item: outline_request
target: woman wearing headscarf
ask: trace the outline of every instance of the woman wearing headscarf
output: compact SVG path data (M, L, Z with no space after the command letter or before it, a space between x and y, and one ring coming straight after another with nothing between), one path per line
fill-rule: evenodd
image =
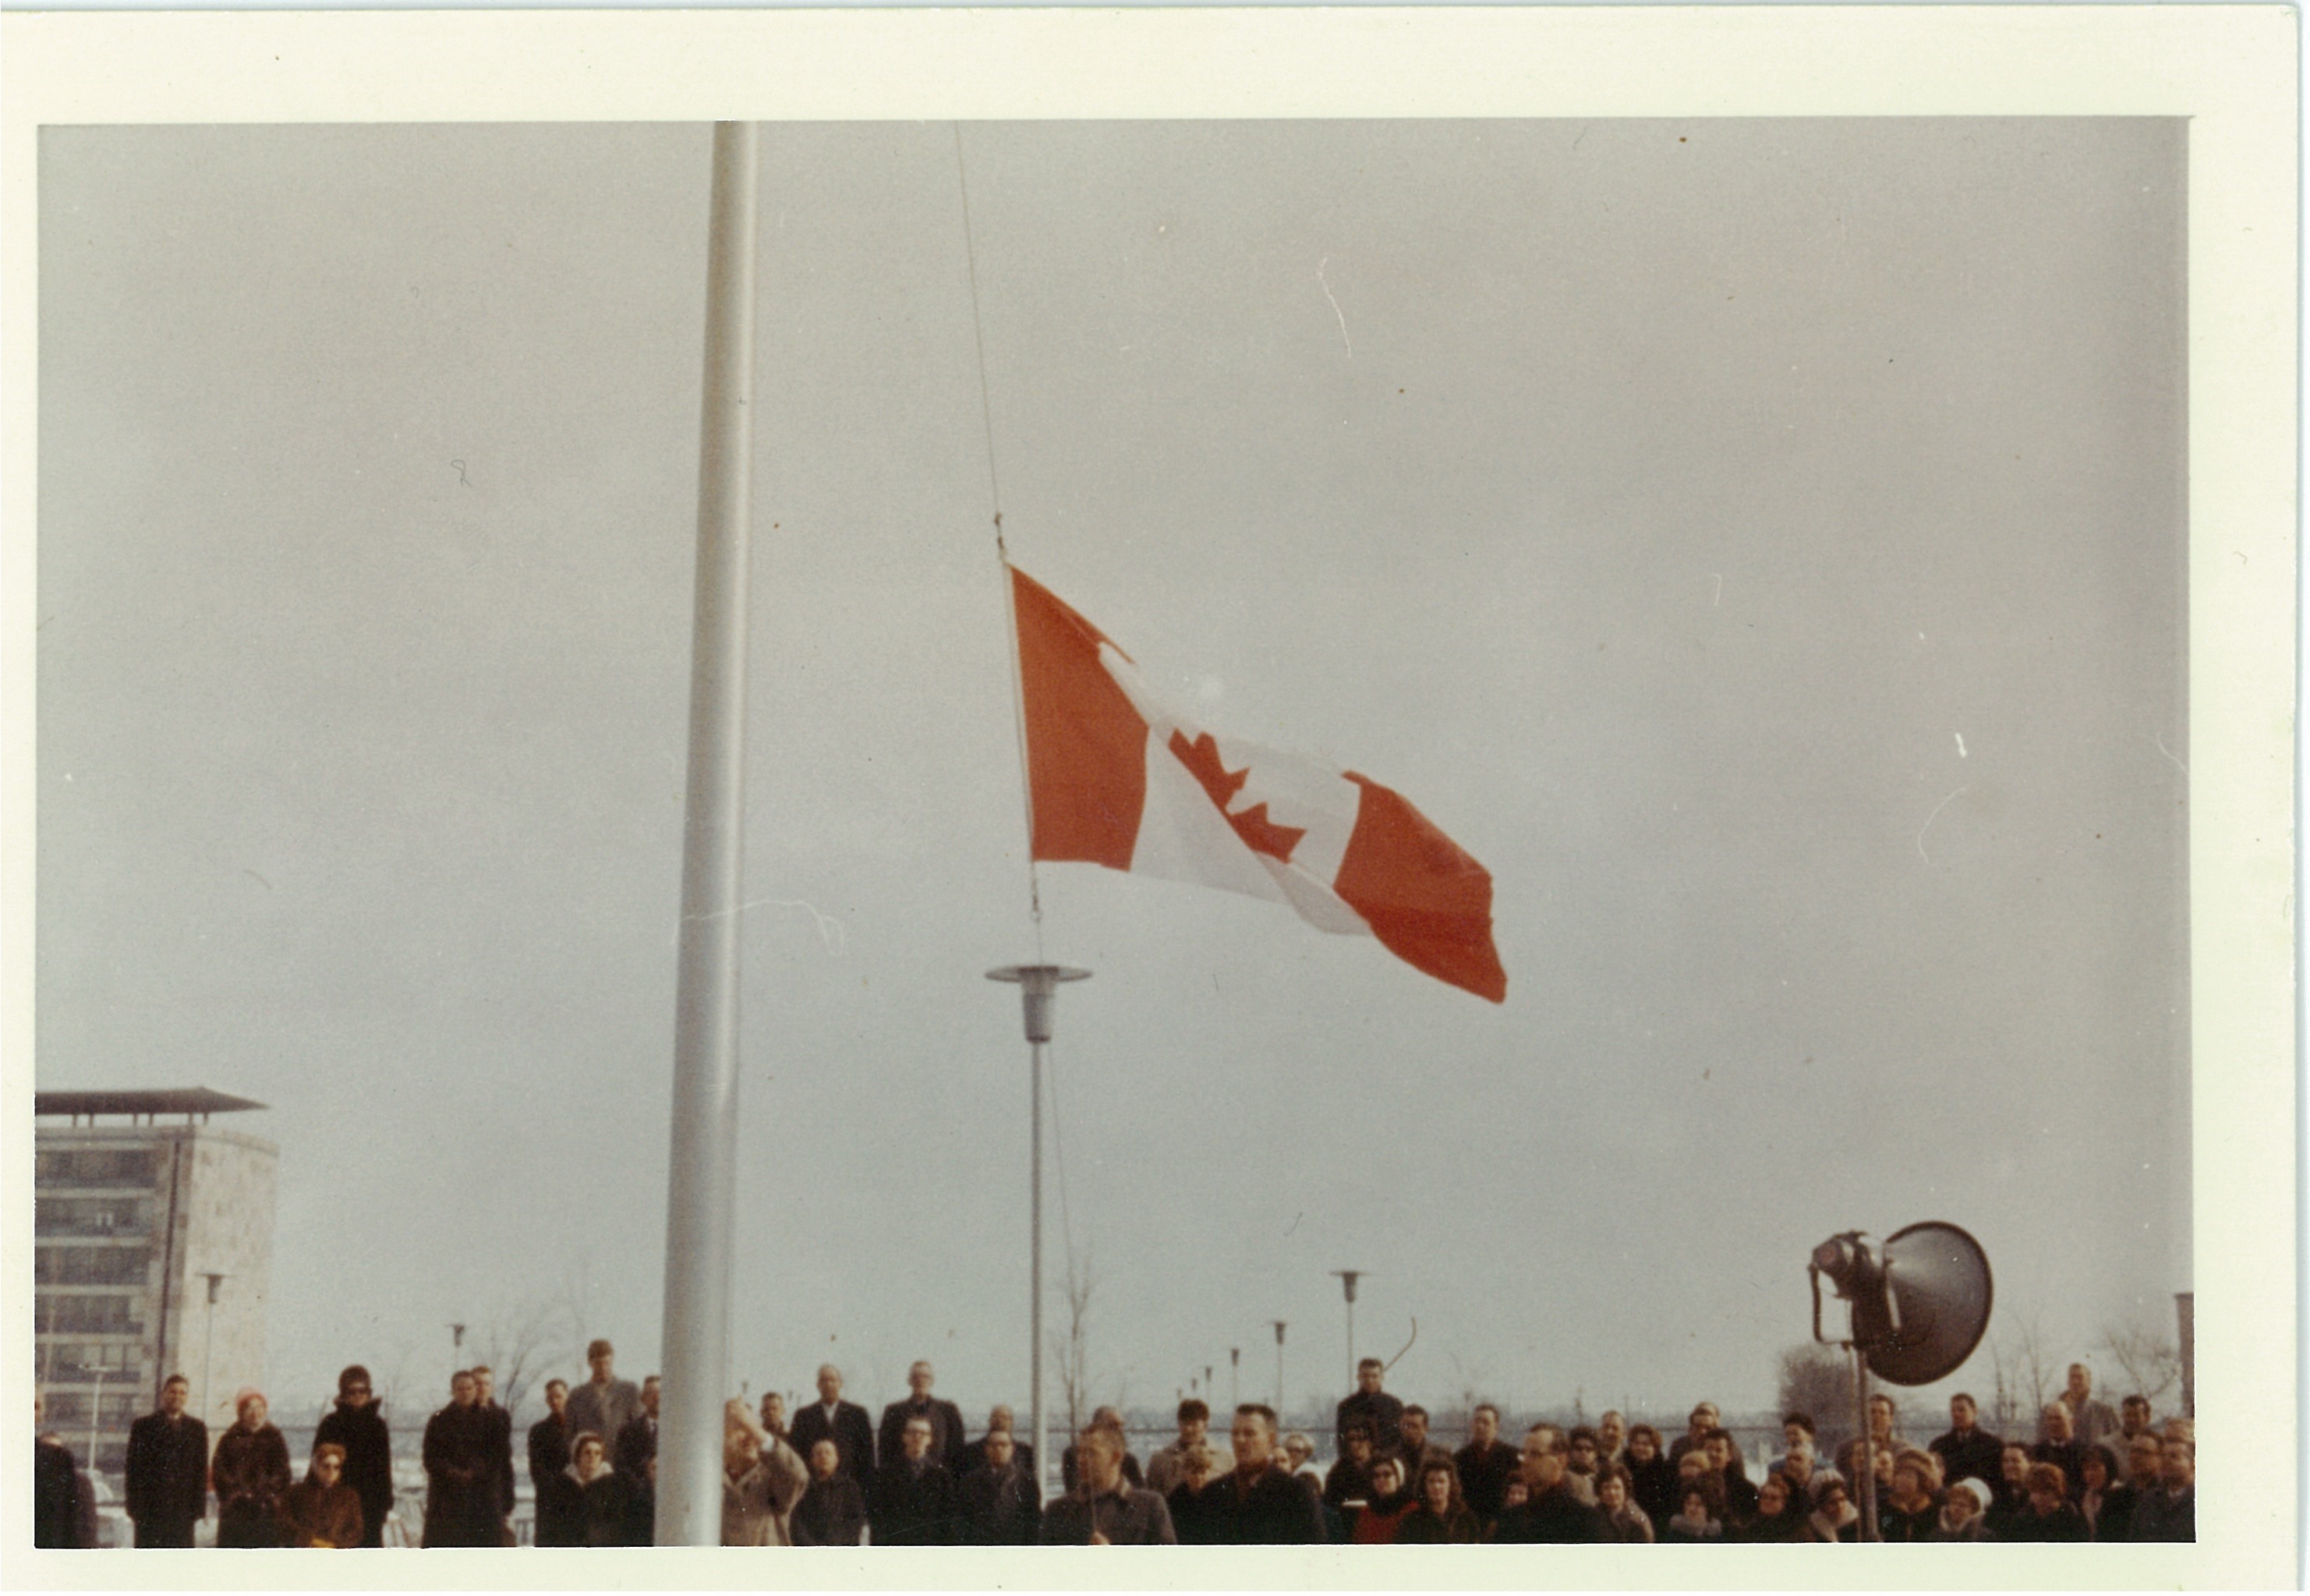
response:
M1805 1539L1812 1543L1858 1542L1861 1515L1850 1502L1844 1479L1836 1474L1817 1475L1813 1496L1813 1509L1807 1521Z
M579 1432L573 1444L573 1460L555 1483L555 1545L600 1547L625 1545L630 1494L626 1479L609 1464L606 1444L597 1433Z
M290 1488L282 1499L280 1515L282 1546L301 1548L355 1548L364 1544L365 1514L360 1494L343 1479L346 1449L334 1442L322 1442L314 1448L306 1479Z
M218 1503L218 1547L222 1548L255 1548L278 1545L279 1505L292 1484L288 1451L281 1432L268 1422L266 1398L253 1387L244 1387L236 1396L237 1422L220 1437L211 1461L211 1484Z
M1977 1478L1967 1477L1953 1483L1948 1489L1934 1530L1925 1538L1932 1541L1980 1541L1986 1539L1984 1515L1993 1496L1990 1488Z
M1350 1538L1351 1544L1394 1544L1399 1525L1415 1505L1413 1493L1403 1486L1403 1462L1393 1453L1376 1457L1370 1467L1371 1496L1368 1505L1357 1516Z
M1474 1543L1481 1540L1481 1522L1463 1497L1456 1464L1433 1455L1421 1464L1415 1507L1398 1524L1394 1539L1397 1544L1448 1544Z

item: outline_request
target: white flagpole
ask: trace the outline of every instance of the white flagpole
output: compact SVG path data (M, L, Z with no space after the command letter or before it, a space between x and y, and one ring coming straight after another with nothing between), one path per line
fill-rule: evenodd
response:
M663 1384L654 1533L658 1545L716 1546L720 1542L724 1404L729 1373L729 1301L734 1227L747 616L757 155L755 125L724 121L714 126L705 338L692 670L673 1077L663 1340Z

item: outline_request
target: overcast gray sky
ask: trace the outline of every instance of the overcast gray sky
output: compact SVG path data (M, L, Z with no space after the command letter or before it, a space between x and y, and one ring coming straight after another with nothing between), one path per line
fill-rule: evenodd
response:
M967 125L993 442L1012 555L1224 731L1328 757L1400 789L1492 872L1508 1001L1498 1009L1268 904L1074 864L1043 869L1047 951L1099 973L1063 995L1055 1055L1068 1228L1098 1272L1090 1357L1104 1395L1155 1404L1241 1346L1248 1395L1272 1387L1272 1318L1290 1320L1290 1399L1346 1381L1336 1267L1365 1267L1358 1349L1388 1357L1420 1325L1390 1384L1417 1399L1766 1404L1778 1352L1806 1335L1805 1258L1833 1230L1949 1219L1988 1247L2002 1317L2034 1315L2064 1355L2188 1286L2182 122L1957 120ZM449 1366L445 1323L569 1295L641 1373L658 1343L708 147L702 126L45 129L41 149L39 1077L45 1087L204 1084L273 1106L244 1123L282 1145L271 1380L315 1392L355 1357L432 1382ZM952 128L889 123L765 129L737 1356L741 1378L795 1389L829 1355L879 1403L922 1354L966 1407L1025 1398L1026 1070L1015 994L981 972L1031 954L1017 755Z

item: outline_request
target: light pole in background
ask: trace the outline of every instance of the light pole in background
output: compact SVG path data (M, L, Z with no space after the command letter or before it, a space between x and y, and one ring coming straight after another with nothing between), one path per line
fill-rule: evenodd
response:
M1342 1279L1345 1303L1348 1360L1348 1388L1352 1390L1357 1388L1357 1361L1354 1350L1353 1324L1358 1279L1367 1271L1353 1270L1336 1270L1330 1272Z
M1020 984L1021 991L1024 1029L1030 1051L1030 1365L1032 1444L1039 1492L1047 1483L1050 1454L1046 1445L1042 1367L1042 1314L1044 1295L1042 1282L1042 1080L1045 1046L1051 1038L1056 985L1090 977L1090 970L1040 964L1006 967L987 972L987 979Z
M1231 1408L1240 1406L1240 1379L1239 1375L1241 1350L1239 1347L1230 1348L1231 1380Z
M214 1308L219 1300L221 1285L230 1276L221 1272L204 1272L203 1277L206 1282L204 1318L204 1347L202 1403L213 1422L215 1417L213 1410L213 1359Z
M1275 1408L1281 1423L1284 1409L1284 1351L1286 1322L1279 1320L1271 1322L1273 1327L1277 1354L1277 1378Z

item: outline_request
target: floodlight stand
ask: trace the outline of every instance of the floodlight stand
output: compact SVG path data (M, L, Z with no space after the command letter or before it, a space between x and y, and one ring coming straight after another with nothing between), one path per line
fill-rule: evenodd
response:
M1030 1338L1031 1431L1038 1499L1046 1495L1048 1473L1043 1374L1042 1195L1042 1073L1045 1045L1050 1040L1056 984L1089 978L1090 970L1047 965L1004 967L987 972L987 979L1019 984L1021 988L1025 1035L1030 1047Z
M1873 1542L1880 1539L1878 1521L1873 1441L1869 1410L1869 1376L1865 1354L1858 1344L1848 1343L1854 1362L1856 1410L1860 1427L1859 1470L1861 1477L1857 1488L1857 1502L1862 1516L1862 1540Z
M1816 1265L1808 1265L1812 1300L1812 1327L1815 1341L1840 1346L1852 1355L1854 1373L1854 1397L1858 1424L1858 1480L1850 1483L1854 1503L1861 1512L1863 1540L1872 1541L1879 1540L1872 1440L1868 1409L1870 1392L1865 1352L1857 1338L1834 1341L1821 1331L1820 1269Z

